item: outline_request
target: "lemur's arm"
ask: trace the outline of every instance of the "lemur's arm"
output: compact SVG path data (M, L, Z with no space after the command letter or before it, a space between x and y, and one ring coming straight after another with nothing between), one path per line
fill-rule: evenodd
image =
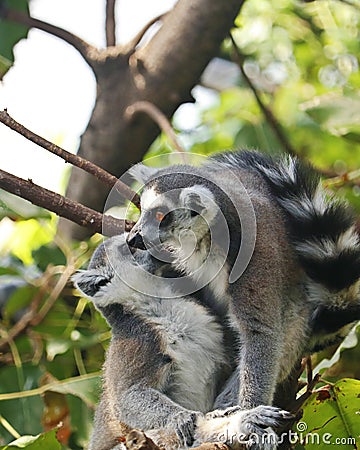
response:
M110 407L111 415L121 422L126 423L129 427L144 430L169 429L172 440L175 431L181 445L191 445L197 417L202 414L187 409L172 401L165 393L171 376L172 362L170 357L162 352L161 344L151 326L131 315L123 314L121 320L117 317L117 325L118 329L113 326L113 339L108 352L104 369L104 392ZM151 435L156 442L157 435L156 431L152 431ZM164 440L164 431L159 434L159 439Z

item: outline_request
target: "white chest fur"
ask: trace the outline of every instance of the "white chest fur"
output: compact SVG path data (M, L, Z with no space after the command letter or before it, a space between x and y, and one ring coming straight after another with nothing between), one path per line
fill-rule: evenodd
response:
M214 245L209 251L207 240L204 239L194 252L193 250L189 257L187 252L180 252L177 256L177 268L184 271L195 280L199 288L206 286L209 286L220 303L228 303L229 299L226 293L227 293L229 274L229 268L226 261L226 257L221 250Z
M210 314L203 307L188 299L183 298L169 299L158 299L150 298L145 301L145 299L136 307L137 313L154 326L161 337L166 349L166 353L172 358L173 362L169 380L164 389L169 397L186 408L206 412L210 410L214 400L216 384L216 374L226 362L226 357L223 347L223 335L220 325L216 323Z

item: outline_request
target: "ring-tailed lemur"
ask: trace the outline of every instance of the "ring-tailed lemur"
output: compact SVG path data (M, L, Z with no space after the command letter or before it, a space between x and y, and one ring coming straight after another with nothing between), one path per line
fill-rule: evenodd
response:
M132 427L147 429L147 434L168 450L182 446L185 438L188 443L193 439L197 420L202 417L201 413L233 405L237 400L239 384L236 371L229 379L229 367L233 367L236 356L229 345L219 339L219 335L229 333L228 326L220 314L212 313L191 303L202 300L203 293L196 293L196 299L187 297L185 309L183 297L169 299L151 298L133 290L126 282L131 283L131 270L136 262L146 271L137 273L136 284L141 290L154 273L172 277L177 275L170 272L168 265L162 264L145 251L134 251L134 260L125 246L125 236L117 236L100 245L93 256L88 269L77 274L74 279L80 291L94 302L112 327L113 338L107 356L104 373L104 391L96 413L93 433L89 449L106 450L123 447L121 443L117 448L117 439L126 435ZM207 371L209 389L199 389L194 399L189 399L188 412L175 406L161 429L158 422L163 420L164 396L159 394L155 397L152 389L141 389L133 393L130 406L126 400L129 387L138 383L139 373L145 380L151 380L152 385L172 399L174 392L156 377L165 375L158 369L159 353L163 351L158 345L158 339L164 343L174 339L173 330L179 325L184 325L181 334L193 327L193 319L197 322L192 335L205 336L208 341L203 350L196 347L205 343L192 338L192 351L186 362L193 372L194 382L198 382L196 368L203 356L211 354L214 365L200 368L204 376ZM311 326L316 332L311 341L318 344L319 328L323 336L321 345L325 336L344 333L342 327L347 331L347 324L360 317L360 301L356 309L318 311ZM173 323L173 312L183 313L190 312L194 315L189 323L185 314L180 323ZM259 422L260 407L247 417L248 423ZM263 426L274 424L274 418L265 417L269 410L262 410ZM127 418L129 408L143 412L135 420ZM184 378L186 397L194 384ZM283 413L278 409L278 425L282 422ZM164 293L164 285L159 281L158 291ZM230 329L230 339L236 340L237 336ZM176 398L185 395L177 389ZM215 385L218 395L214 402ZM166 282L171 290L171 279ZM208 329L209 319L211 323L210 334ZM212 421L213 413L206 418ZM217 439L225 440L220 434ZM214 322L218 328L214 331Z
M166 247L172 251L175 267L189 275L202 286L206 285L218 305L227 312L230 319L237 327L240 337L238 345L238 366L233 378L238 386L230 408L212 413L207 419L198 423L197 435L201 441L216 440L220 435L228 438L229 444L234 436L241 435L245 440L255 433L263 433L263 420L276 422L278 410L269 406L265 410L257 409L262 405L272 405L276 385L287 378L299 357L312 349L323 336L319 332L313 343L309 341L309 334L315 318L334 308L341 311L359 304L360 251L359 238L355 231L353 216L347 206L329 197L322 189L318 175L296 158L286 158L277 162L256 152L225 153L210 159L203 167L173 166L160 170L138 165L132 169L133 177L145 183L141 198L142 215L128 237L128 245L139 248ZM255 213L257 230L255 248L250 262L242 277L229 284L229 274L236 262L240 246L248 239L239 214L249 214L248 202L244 197L244 191L249 196ZM219 409L225 405L220 401ZM222 238L228 234L228 241ZM247 417L253 417L250 424ZM267 447L260 443L258 447Z
M153 274L164 270L148 252L140 250L130 253L125 236L121 235L107 240L95 251L87 270L77 273L74 277L75 286L87 297L91 299L107 320L112 329L112 338L105 363L103 394L95 415L94 428L89 450L109 450L116 447L118 440L124 432L124 426L145 430L153 440L167 450L171 450L185 447L193 442L196 419L212 409L218 387L229 372L229 361L225 351L222 328L215 317L192 297L175 297L170 282L164 284L162 279ZM156 297L147 294L149 282L157 293Z
M202 301L202 295L186 299L184 311L184 297L167 299L155 298L134 291L126 282L131 283L131 270L136 262L146 271L137 273L136 282L140 292L153 273L172 276L167 265L162 264L145 251L135 251L133 260L125 245L125 236L117 236L101 244L92 257L88 270L80 272L74 276L75 284L84 295L92 300L111 325L113 337L107 355L104 372L104 390L96 412L93 432L89 450L107 450L124 447L116 442L134 427L146 429L148 435L168 450L181 447L185 439L189 444L195 436L196 424L204 412L233 405L237 400L239 385L237 373L229 378L229 368L237 357L220 337L226 335L227 324L222 322L222 317L192 303ZM193 377L194 382L198 383L197 367L206 355L212 362L200 367L202 375L207 376L208 388L199 389L194 398L186 400L188 411L175 404L164 422L164 398L166 408L174 396L185 399L194 385L184 376L184 383L173 392L172 383L163 382L164 372L159 371L159 363L170 369L163 359L164 355L161 343L166 345L170 341L180 349L186 342L181 338L179 347L173 333L179 325L181 336L187 331L188 337L202 336L207 342L191 338L192 351L185 362L173 357L173 364L183 364L191 368L187 376ZM311 341L316 345L322 345L326 337L344 334L349 323L360 317L360 301L348 309L326 310L317 311L310 326L316 331ZM259 408L246 418L249 424L260 423L256 414L262 413L263 426L274 424L275 418L265 416L270 412L273 416L273 411ZM139 381L139 375L146 384L150 381L149 389L133 389L132 398L127 399L129 389ZM142 411L136 419L129 417L129 411ZM213 414L207 414L207 422L216 422ZM283 413L278 409L278 424L282 423ZM164 286L160 281L158 290L164 294ZM179 322L173 320L174 313L181 318ZM214 402L214 388L218 395ZM218 440L225 440L219 432ZM170 290L172 280L167 280ZM176 377L174 367L171 376ZM153 388L160 391L156 396ZM193 315L188 321L188 312ZM322 337L319 342L319 329Z

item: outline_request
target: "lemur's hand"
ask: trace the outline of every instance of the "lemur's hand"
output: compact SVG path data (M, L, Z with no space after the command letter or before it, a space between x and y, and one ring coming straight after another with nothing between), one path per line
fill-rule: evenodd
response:
M207 414L204 419L199 419L197 429L195 434L196 442L224 442L232 448L238 444L244 444L253 450L271 450L277 448L278 437L273 428L280 427L293 418L292 414L279 408L270 406L261 406L248 410L242 410L238 405L224 410L216 410Z

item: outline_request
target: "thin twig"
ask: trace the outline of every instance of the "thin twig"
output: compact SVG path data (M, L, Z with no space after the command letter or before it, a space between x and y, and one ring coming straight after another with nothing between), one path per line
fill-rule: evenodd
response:
M340 187L346 184L355 185L359 186L360 184L360 170L358 169L353 171L344 173L344 174L326 179L323 184L324 184L324 187Z
M105 26L106 38L106 43L107 47L114 46L116 45L116 31L115 10L115 6L116 0L106 0L106 22Z
M293 405L292 410L294 413L298 412L305 402L312 394L315 387L319 381L320 379L320 374L316 374L312 379L308 381L307 387L305 392L298 398L296 400Z
M139 207L140 201L139 196L130 188L124 183L119 180L115 177L93 163L82 158L67 151L34 133L13 119L5 109L4 111L0 111L0 122L12 129L26 138L50 152L60 157L69 163L89 173L110 187L116 186L117 191L123 198L131 201L135 206Z
M234 53L234 57L246 82L253 93L260 108L273 131L284 148L286 152L293 156L297 156L297 153L288 140L281 126L278 122L271 110L266 106L261 99L259 94L249 78L246 73L243 66L244 60L243 56L240 51L231 33L230 32L230 37L233 47Z
M0 188L25 199L36 205L44 208L81 226L87 227L94 232L102 233L106 232L107 236L118 234L124 231L128 231L133 227L133 222L126 220L117 219L112 216L103 214L91 209L61 195L53 192L33 183L31 180L24 180L0 169Z
M214 443L204 443L197 447L194 447L193 450L230 450L228 446L225 444L220 442L216 442ZM245 449L246 447L244 444L243 448Z
M62 28L32 17L15 9L9 9L5 7L1 9L1 14L2 18L11 21L41 30L59 38L71 45L81 54L84 59L91 67L94 60L98 53L98 49L72 33Z
M133 118L135 114L141 112L145 113L153 119L164 133L165 133L172 145L178 152L185 153L185 151L178 141L175 133L167 117L153 104L147 101L140 101L133 104L126 109L125 114L129 120Z
M40 309L35 315L31 321L30 325L35 326L42 322L55 303L58 298L65 287L71 276L75 271L76 267L75 262L72 257L72 260L68 261L67 262L64 270L60 277L43 306Z
M31 322L35 315L38 308L40 302L43 297L48 289L48 284L49 280L54 274L54 267L48 268L41 278L41 284L39 287L39 289L34 296L28 310L23 315L6 334L3 338L0 339L0 349L16 338L19 334L25 330Z
M139 430L134 429L127 433L125 437L122 441L124 442L125 446L128 450L160 450L164 447L160 447L153 442L144 432ZM204 443L199 446L193 448L193 450L229 450L229 448L226 444L219 442L215 442L213 443ZM178 442L178 437L174 434L174 445L177 440ZM244 444L244 449L246 448ZM169 436L166 437L169 439Z
M168 14L166 13L157 16L152 19L124 46L124 53L130 53L134 51L137 46L143 38L147 31L156 23L162 19Z
M30 306L30 308L21 318L9 331L5 337L0 340L0 348L2 348L13 340L29 326L35 326L42 322L42 321L53 306L56 301L63 290L71 275L74 273L75 269L74 261L68 262L55 286L50 290L49 281L53 275L53 267L42 277L42 283L38 292L35 296ZM50 295L40 310L38 309L40 301L46 295L46 291L50 291Z
M307 382L307 386L308 384L307 390L310 390L310 387L313 380L313 376L312 361L310 356L309 355L306 359L306 364Z

